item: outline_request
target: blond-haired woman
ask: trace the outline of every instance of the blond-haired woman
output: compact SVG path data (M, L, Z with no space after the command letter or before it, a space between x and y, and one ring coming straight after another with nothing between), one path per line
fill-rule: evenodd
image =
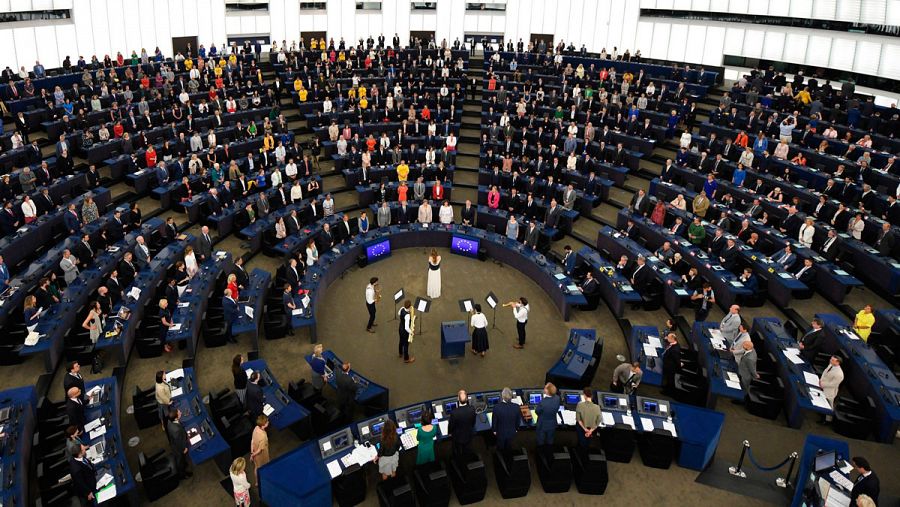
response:
M250 507L251 501L249 490L251 486L246 477L246 460L242 457L238 457L232 463L229 471L231 480L233 485L233 490L236 507Z

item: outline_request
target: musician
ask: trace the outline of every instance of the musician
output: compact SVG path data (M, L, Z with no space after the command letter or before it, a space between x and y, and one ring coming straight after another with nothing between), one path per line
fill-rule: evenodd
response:
M411 335L413 331L413 325L412 305L411 301L406 299L398 313L399 321L399 354L407 364L414 362L415 358L409 356L409 346L411 339Z
M519 349L523 349L526 338L525 330L530 312L530 307L526 298L521 296L518 301L511 301L503 305L503 307L512 307L513 316L515 317L518 336L518 343L513 345L513 348Z
M380 299L380 289L377 285L379 279L376 277L372 277L367 285L365 293L366 306L369 314L369 319L366 328L367 332L375 334L375 332L373 327L378 325L375 324L376 312L376 304Z

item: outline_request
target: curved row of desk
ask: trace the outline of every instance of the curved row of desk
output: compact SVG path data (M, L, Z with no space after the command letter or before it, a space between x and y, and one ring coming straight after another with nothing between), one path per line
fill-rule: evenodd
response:
M331 481L353 471L371 461L374 448L365 445L378 443L385 420L392 419L401 431L402 454L414 454L416 425L420 423L425 408L433 411L436 421L438 442L448 440L449 415L457 406L456 396L450 396L421 402L372 416L302 445L295 450L279 457L260 469L260 496L268 505L327 505L331 503ZM711 460L715 452L724 422L724 415L718 412L673 402L640 397L630 400L624 395L597 392L596 399L601 405L603 426L620 428L639 433L664 431L682 444L677 459L679 466L701 471ZM477 433L490 433L493 407L501 401L498 390L470 394L470 401L476 409L475 429ZM573 429L575 424L574 406L582 399L579 390L562 390L560 411L556 416L561 429ZM514 388L514 403L529 406L532 414L531 421L522 421L518 430L534 429L534 407L542 400L541 388Z

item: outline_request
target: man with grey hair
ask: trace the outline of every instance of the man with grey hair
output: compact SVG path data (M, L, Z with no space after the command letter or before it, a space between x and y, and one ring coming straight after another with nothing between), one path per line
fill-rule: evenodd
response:
M740 364L742 357L746 352L743 347L743 343L751 340L750 336L744 323L740 323L738 333L731 347L731 351L735 360L735 364Z
M496 444L497 450L504 451L509 450L517 431L519 425L522 421L522 416L518 405L512 404L513 392L509 387L504 387L501 392L501 400L493 407L492 422L491 420L492 431L496 438Z
M759 378L756 367L757 359L757 354L754 348L753 341L744 341L742 345L744 352L738 365L738 372L740 380L740 384L742 389L746 394L753 380Z
M639 362L636 361L631 363L624 362L615 368L610 388L613 392L622 393L630 395L636 390L640 383L642 378L642 372Z
M739 305L731 305L729 309L729 313L724 317L719 326L720 331L729 344L733 343L739 332L739 327L741 322L740 309Z
M386 201L383 201L381 206L377 212L377 223L380 228L388 227L391 223L391 211Z

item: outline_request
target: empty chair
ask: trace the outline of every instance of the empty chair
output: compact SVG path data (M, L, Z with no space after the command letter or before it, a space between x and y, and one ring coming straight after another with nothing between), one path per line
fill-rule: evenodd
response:
M751 384L747 390L746 405L748 412L754 415L768 419L773 420L777 419L782 409L784 401L783 393L774 393L767 389L760 389Z
M215 393L209 392L209 404L213 417L216 418L223 416L227 416L243 412L244 408L236 394L227 388Z
M446 507L449 503L451 494L450 481L445 468L440 462L432 462L417 466L413 473L413 483L416 495L419 500L419 504L423 507Z
M572 480L572 464L568 449L563 446L553 446L552 449L537 451L537 468L538 474L543 490L547 493L560 493L569 491Z
M321 395L306 379L302 379L297 382L290 382L288 392L289 396L304 407L309 408L323 400Z
M682 373L676 373L675 378L673 397L680 402L702 407L706 405L707 395L707 380L701 375L693 375Z
M514 498L527 496L531 483L531 474L527 452L522 448L509 451L494 450L493 454L494 472L498 487L503 498Z
M325 400L323 399L317 403L310 409L312 420L313 431L315 435L320 436L328 434L337 429L343 422L343 417L340 411Z
M135 386L132 398L133 410L133 414L139 429L144 429L160 424L160 419L158 405L154 396L146 391L142 391L138 386Z
M332 480L332 487L334 496L338 505L342 507L350 507L364 502L367 493L366 478L364 470L358 464L354 464L349 467L339 476Z
M463 506L483 500L486 492L487 480L484 464L477 454L471 451L463 455L451 458L449 462L449 468L451 480L458 501Z
M639 451L644 465L653 468L668 469L674 457L677 444L677 440L668 430L657 428L650 432L646 432L642 434L639 440Z
M381 482L376 486L376 490L379 504L382 507L415 507L416 503L412 488L405 477L398 476Z
M574 482L579 493L583 494L600 495L604 494L608 484L608 478L607 461L603 451L592 449L573 448L569 450L572 463Z
M229 417L223 416L216 419L216 423L223 437L227 442L231 448L232 456L240 456L250 453L252 433L254 426L244 414L240 413Z
M833 425L835 432L843 436L862 440L866 439L873 430L875 409L874 401L869 397L861 402L845 397L840 397L835 401Z
M175 464L174 456L162 450L161 450L148 457L143 452L139 453L139 467L141 478L141 482L148 500L152 502L164 496L178 487L179 483L177 468Z
M602 427L600 434L603 451L605 452L607 460L622 463L629 463L633 456L635 447L634 434L634 430L628 425L618 423L611 427Z

